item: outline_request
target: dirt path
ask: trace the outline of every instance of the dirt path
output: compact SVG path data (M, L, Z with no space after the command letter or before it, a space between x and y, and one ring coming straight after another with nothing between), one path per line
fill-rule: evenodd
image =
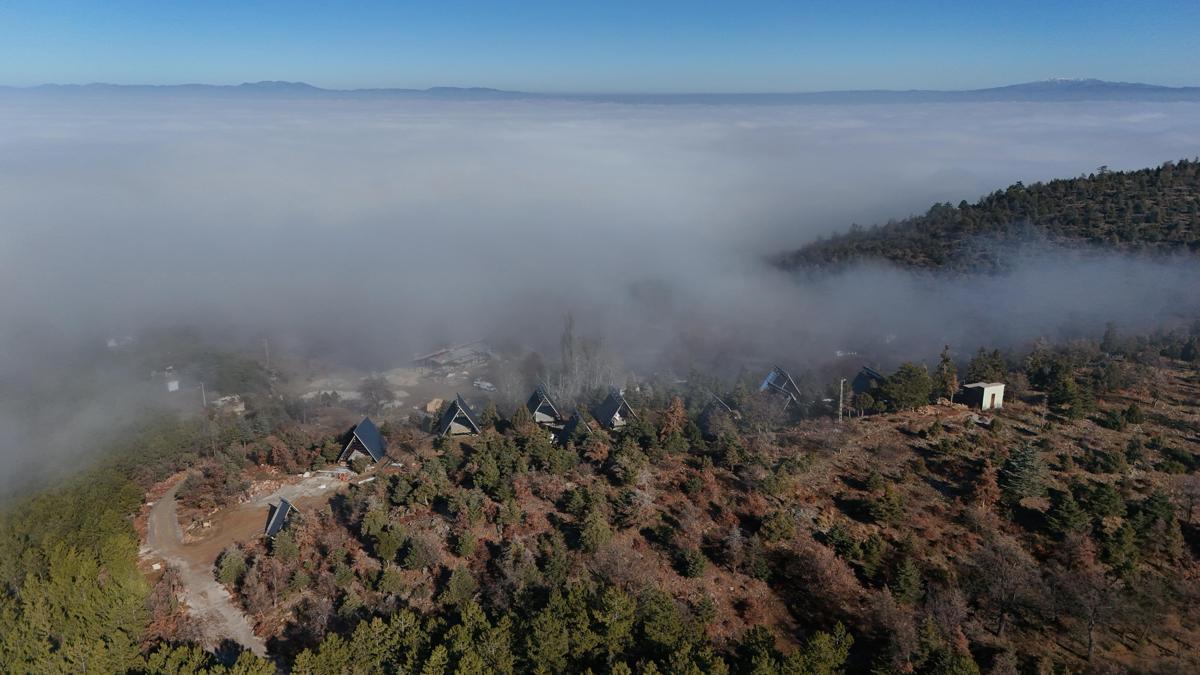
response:
M224 639L231 639L259 656L266 656L266 642L254 633L252 625L247 616L235 605L229 592L215 579L212 569L215 560L205 556L189 555L188 546L184 544L176 510L176 494L183 481L181 480L168 490L151 508L147 525L147 544L150 555L160 557L179 571L184 589L185 600L190 612L202 620L210 646L214 646Z

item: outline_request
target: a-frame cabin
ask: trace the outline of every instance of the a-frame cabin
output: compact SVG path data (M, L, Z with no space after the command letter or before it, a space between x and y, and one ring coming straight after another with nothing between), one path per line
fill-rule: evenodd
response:
M886 381L886 377L877 371L869 367L864 365L860 370L851 383L851 389L854 394L868 393L881 386Z
M801 392L789 373L779 366L775 366L766 377L760 387L760 391L777 393L787 397L784 408L793 403L800 406Z
M437 426L436 433L437 437L477 434L481 433L481 427L473 413L460 394L456 394L456 398L451 403L441 417Z
M592 415L600 425L607 429L612 430L624 427L630 419L638 417L619 390L614 389Z
M741 420L741 414L722 399L714 393L709 391L710 399L701 412L698 421L702 432L706 434L711 434L714 426L713 422L716 417L720 416L724 416L732 421Z
M386 456L387 444L378 428L369 417L365 417L355 427L345 448L339 456L338 461L343 462L352 460L356 456L362 456L369 457L372 462L379 462Z
M559 444L564 446L578 435L584 437L592 433L592 429L578 410L575 410L571 416L566 422L558 436Z
M273 538L288 525L289 519L294 510L294 508L288 500L281 498L279 506L269 506L268 518L265 530L266 537Z
M531 395L526 406L536 423L542 425L555 425L561 423L562 417L549 395L543 386L538 386Z

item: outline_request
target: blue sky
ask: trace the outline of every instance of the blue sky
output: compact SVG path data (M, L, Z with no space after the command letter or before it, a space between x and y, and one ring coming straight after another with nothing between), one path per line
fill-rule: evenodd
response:
M1097 0L974 2L911 0L904 2L725 2L657 0L594 2L563 0L552 2L310 2L246 1L172 2L0 0L0 83L18 85L95 82L168 84L186 82L227 83L272 79L304 81L327 87L486 86L537 91L648 92L687 91L793 91L872 88L971 88L1058 77L1086 77L1176 85L1200 84L1200 6L1198 0L1149 2Z

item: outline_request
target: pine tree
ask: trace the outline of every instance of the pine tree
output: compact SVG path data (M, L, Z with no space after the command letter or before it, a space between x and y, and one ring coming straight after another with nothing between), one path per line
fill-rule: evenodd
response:
M285 562L291 562L297 559L299 555L299 547L294 536L290 530L284 530L275 536L271 543L270 550L273 557Z
M525 405L520 405L514 411L511 417L511 426L520 434L529 434L536 430L537 427L531 414Z
M580 545L583 551L590 553L594 553L610 541L613 535L612 531L607 519L601 510L597 506L593 506L588 510L580 531Z
M556 591L552 597L550 606L537 613L530 622L525 641L525 652L534 673L565 673L570 646L570 635L566 626L554 608L554 596L559 596Z
M1019 446L1013 450L999 473L999 483L1005 498L1012 505L1025 498L1042 496L1045 491L1045 466L1037 449L1027 444Z
M449 656L446 647L442 645L437 645L432 651L421 670L419 675L444 675L448 669L449 663Z
M1061 538L1073 532L1081 531L1088 525L1089 517L1079 505L1070 490L1064 490L1053 494L1051 509L1047 517L1047 524L1049 531Z
M843 667L854 642L853 637L849 635L842 623L838 622L834 627L832 633L818 631L810 636L802 647L794 650L785 658L780 671L789 675L838 675L843 672Z
M759 533L765 541L774 543L786 541L795 536L795 521L790 512L783 510L777 510L763 520Z
M495 428L496 424L500 419L500 415L494 402L489 400L483 409L480 415L480 424L486 428Z
M457 534L455 539L454 550L455 555L462 557L469 557L474 553L477 544L477 540L473 531L469 529L464 529Z
M920 599L923 593L923 582L920 570L911 557L906 555L902 559L898 565L893 579L889 586L896 600L902 603L913 603Z
M625 652L632 643L637 608L636 601L630 596L614 586L609 586L601 594L591 615L599 627L599 633L607 662L611 663Z
M989 353L981 347L974 358L968 363L967 372L967 382L1001 382L1006 379L1007 367L998 349Z
M406 537L401 529L389 526L381 530L373 539L373 547L376 554L380 560L386 563L394 561L398 552L404 543Z
M218 564L218 580L227 586L236 586L241 580L246 571L247 567L244 555L240 549L236 547L230 547L221 556L220 562Z
M472 600L478 591L478 584L466 567L456 567L452 572L441 597L441 601L445 604L456 607L462 607Z
M938 365L933 377L934 386L933 395L937 397L945 398L952 401L958 389L958 383L956 367L950 353L950 346L946 345L941 353Z
M903 363L895 373L888 377L880 388L881 394L890 404L893 408L901 410L915 408L928 403L933 389L933 381L925 368L912 363Z

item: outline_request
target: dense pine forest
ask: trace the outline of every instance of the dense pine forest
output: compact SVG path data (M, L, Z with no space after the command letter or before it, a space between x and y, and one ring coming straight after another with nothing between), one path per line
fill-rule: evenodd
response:
M1125 252L1166 253L1187 252L1200 254L1200 161L1183 159L1156 168L1122 172L1103 169L1083 177L1050 181L1026 186L1019 183L986 196L974 204L936 204L925 214L868 228L853 225L848 232L817 241L780 257L777 263L785 269L812 271L838 268L858 262L883 261L907 268L959 273L989 273L1003 271L1019 248L1051 244Z

